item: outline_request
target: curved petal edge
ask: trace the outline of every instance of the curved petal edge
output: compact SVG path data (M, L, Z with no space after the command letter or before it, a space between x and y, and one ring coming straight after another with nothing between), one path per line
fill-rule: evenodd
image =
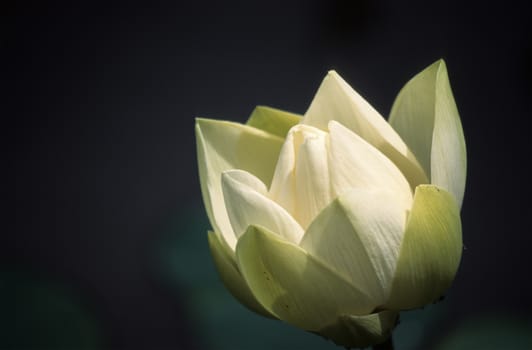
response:
M357 289L326 266L298 246L283 239L279 236L261 227L250 226L246 232L239 240L236 251L238 267L255 297L263 307L280 319L297 327L311 331L317 331L327 325L334 323L339 316L343 314L365 315L371 313L369 297Z
M418 308L439 299L450 286L458 269L463 249L461 223L459 209L453 196L445 190L433 185L421 185L416 188L413 206L408 219L403 240L401 244L397 267L395 272L389 299L385 306L386 309L401 310Z
M439 60L412 78L401 90L395 100L391 110L389 121L392 126L402 138L415 155L429 177L431 183L442 187L454 195L460 207L463 200L465 187L467 162L465 141L462 127L458 111L451 88L446 66L444 60Z
M251 310L266 317L275 318L275 317L261 306L257 301L251 292L245 281L240 273L236 264L234 254L224 241L220 234L210 231L208 233L208 240L211 253L214 263L223 283L230 292L238 301Z
M222 172L231 169L240 169L248 171L256 176L266 184L270 183L283 141L282 138L249 126L231 122L200 118L196 118L195 126L198 164L201 189L203 200L209 220L215 231L221 233L226 242L234 249L236 242L236 238L230 224L225 207L222 191L221 178Z

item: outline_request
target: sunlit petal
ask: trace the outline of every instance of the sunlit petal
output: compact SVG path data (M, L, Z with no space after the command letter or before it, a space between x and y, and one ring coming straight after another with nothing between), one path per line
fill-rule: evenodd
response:
M238 170L232 170L222 173L222 185L225 203L230 221L237 238L241 236L247 229L249 225L260 225L272 231L290 241L295 243L299 242L303 234L303 230L287 211L268 197L267 191L265 186L259 179L244 171Z

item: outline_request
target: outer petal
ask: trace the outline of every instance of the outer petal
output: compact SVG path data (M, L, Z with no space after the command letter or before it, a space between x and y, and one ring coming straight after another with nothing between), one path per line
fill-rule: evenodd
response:
M408 148L401 138L378 112L343 80L335 71L330 71L323 81L318 91L304 117L303 123L327 130L329 121L334 120L342 124L360 136L383 153L397 165L406 176L412 188L421 183L428 183L427 177L413 154Z
M343 194L322 211L309 227L302 240L300 246L335 270L354 285L371 297L374 307L382 306L387 301L399 253L399 249L403 236L405 223L407 214L406 210L395 204L396 200L396 194L392 192L360 190L355 189Z
M295 114L285 111L265 106L257 106L253 111L246 124L253 127L260 129L283 138L285 138L290 128L300 122L302 118L300 115Z
M463 132L458 112L451 89L444 60L439 60L417 75L405 85L398 95L391 110L390 123L403 139L414 153L431 179L431 183L442 187L453 194L460 206L462 202L464 193L466 176L466 150Z
M278 234L288 240L295 243L299 242L303 234L303 230L290 214L282 207L267 197L266 187L259 179L244 171L240 170L232 170L222 173L222 185L225 202L230 221L236 236L239 237L245 232L249 225L260 225Z
M221 186L221 173L226 170L237 168L251 172L263 182L269 185L282 144L283 139L252 127L230 122L197 118L196 123L196 132L199 173L203 199L210 222L216 232L220 232L229 245L234 248L236 244L236 239L228 219L224 203Z
M353 188L382 190L394 192L397 198L394 202L405 208L410 208L412 195L410 187L404 176L398 168L387 158L380 152L360 137L342 125L335 121L329 122L330 136L330 171L333 190L336 195L341 195L343 192Z
M460 262L463 246L459 209L453 196L444 190L432 185L421 185L416 190L413 207L408 219L390 295L386 308L398 310L416 308L421 307L438 299L452 283Z
M238 265L248 285L256 298L266 309L279 318L300 328L311 331L317 331L336 322L338 317L345 314L364 315L372 312L372 307L368 301L369 297L351 285L332 270L308 254L301 248L260 227L250 226L247 232L240 238L236 250Z
M218 272L224 284L234 297L247 307L253 311L267 317L274 317L260 305L255 298L241 275L235 262L234 253L227 245L221 236L217 233L210 231L208 233L208 239L210 250Z
M365 348L386 341L397 324L398 320L398 312L387 310L363 316L357 316L349 315L341 316L336 323L317 332L325 337L330 339L338 345L347 348Z

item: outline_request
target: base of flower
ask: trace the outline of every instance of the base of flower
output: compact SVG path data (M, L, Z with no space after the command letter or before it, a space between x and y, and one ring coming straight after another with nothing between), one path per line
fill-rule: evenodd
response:
M393 340L391 334L390 336L385 342L373 346L373 350L392 350L394 349L393 344Z

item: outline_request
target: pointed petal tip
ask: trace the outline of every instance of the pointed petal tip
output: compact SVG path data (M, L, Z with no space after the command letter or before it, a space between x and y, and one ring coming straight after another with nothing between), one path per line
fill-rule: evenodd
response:
M194 118L195 123L194 125L196 132L200 132L201 131L201 127L202 119L203 118L197 117Z
M300 123L302 116L296 113L291 112L263 105L259 105L254 108L247 121L246 125L259 129L284 139L289 130L296 124Z
M340 123L335 120L330 120L327 124L327 125L328 130L331 130L331 128L337 128Z
M361 136L354 132L343 124L335 120L330 120L327 124L327 129L331 134L331 131L336 132L342 132L346 130L348 130L360 137ZM367 142L365 139L364 142Z
M447 66L445 60L441 58L439 59L428 66L416 75L416 76L420 76L428 73L431 72L436 75L435 81L436 80L440 79L440 74L447 74Z
M283 237L287 240L293 242L299 242L304 230L287 211L274 201L269 198L266 186L257 178L248 172L236 170L232 170L224 173L222 176L222 186L225 206L234 232L239 238L243 235L250 225L257 224Z
M267 188L263 182L255 176L246 171L239 169L230 169L222 172L221 176L222 186L236 186L240 187L244 186L249 187L255 190L259 193L264 194L267 192Z
M332 79L339 82L345 82L345 81L336 70L332 69L328 71L326 76L324 80L331 79Z
M436 60L438 71L437 69L438 73L443 73L447 74L447 66L445 60L442 58L440 58L437 62Z
M206 127L208 127L209 124L213 125L214 124L221 124L228 123L227 121L214 119L202 117L196 117L194 118L195 122L195 127L197 131L201 131L201 128L205 126Z
M439 59L435 61L426 67L424 70L434 67L435 68L445 67L446 65L445 60L443 58L439 58Z
M210 119L202 117L195 117L195 121L196 125L202 124L208 122Z

